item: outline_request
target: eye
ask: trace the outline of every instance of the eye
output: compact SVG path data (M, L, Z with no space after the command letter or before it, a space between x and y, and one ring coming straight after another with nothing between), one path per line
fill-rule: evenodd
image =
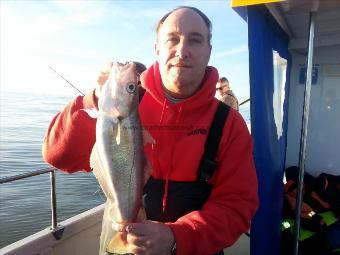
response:
M201 44L202 43L202 39L200 38L196 38L195 36L194 38L190 38L190 42L193 44Z
M169 37L168 39L167 37L166 43L170 44L174 44L178 43L179 39L176 37Z
M136 90L136 84L132 83L131 83L127 85L126 88L127 92L131 94L135 92Z

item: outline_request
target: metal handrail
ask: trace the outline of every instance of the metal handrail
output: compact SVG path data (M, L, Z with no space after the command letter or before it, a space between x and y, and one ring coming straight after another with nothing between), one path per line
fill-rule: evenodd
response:
M51 193L51 228L55 238L59 240L61 237L63 228L58 228L57 225L57 212L56 191L56 183L55 172L56 168L52 167L42 169L25 173L7 177L4 177L0 178L0 184L4 184L10 182L27 178L47 173L50 173L50 179L51 187L50 185Z

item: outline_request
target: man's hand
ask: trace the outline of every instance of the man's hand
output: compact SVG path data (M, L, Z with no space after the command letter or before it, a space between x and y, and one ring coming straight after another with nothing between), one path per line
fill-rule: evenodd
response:
M109 62L100 70L97 81L97 85L95 91L95 95L98 101L100 94L100 92L103 86L107 80L110 74L111 69L113 64L113 62Z
M145 220L141 222L135 223L127 223L123 224L117 223L113 223L114 229L121 232L127 232L127 236L128 248L129 252L138 255L170 255L172 246L174 241L174 237L171 229L165 224L158 222Z

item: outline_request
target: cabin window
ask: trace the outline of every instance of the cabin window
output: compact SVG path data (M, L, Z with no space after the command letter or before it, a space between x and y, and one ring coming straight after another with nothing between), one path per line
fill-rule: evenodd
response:
M283 131L283 118L284 113L283 106L285 98L286 71L287 69L287 60L281 57L278 52L274 51L273 52L273 64L274 80L273 103L274 117L277 133L277 135L278 141L282 135Z

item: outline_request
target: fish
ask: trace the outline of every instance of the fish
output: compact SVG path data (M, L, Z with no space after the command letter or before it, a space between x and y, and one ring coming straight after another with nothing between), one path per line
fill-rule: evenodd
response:
M117 62L112 65L111 73L107 81L102 87L98 103L98 112L96 126L96 141L92 150L90 158L90 165L96 178L101 188L107 199L103 219L99 254L124 254L129 253L126 238L127 233L121 232L116 232L112 227L112 222L123 223L127 223L136 222L138 214L142 207L142 197L144 181L144 167L143 134L138 112L138 77L134 63L130 62L123 64Z

